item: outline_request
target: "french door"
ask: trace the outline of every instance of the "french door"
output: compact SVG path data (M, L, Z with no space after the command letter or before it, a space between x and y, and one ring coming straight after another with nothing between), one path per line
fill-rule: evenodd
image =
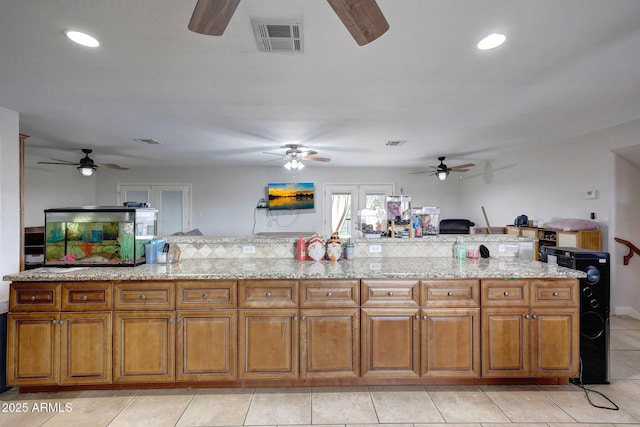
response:
M327 236L335 232L339 233L341 239L352 238L359 237L356 233L358 229L358 212L362 209L366 208L371 209L386 209L386 196L393 195L394 189L394 184L324 184L324 210L323 233ZM381 225L386 228L386 223Z
M117 204L121 205L126 202L140 202L149 203L151 207L158 209L158 237L167 236L177 232L181 232L188 231L191 226L191 202L190 198L191 190L191 184L118 184L117 189Z

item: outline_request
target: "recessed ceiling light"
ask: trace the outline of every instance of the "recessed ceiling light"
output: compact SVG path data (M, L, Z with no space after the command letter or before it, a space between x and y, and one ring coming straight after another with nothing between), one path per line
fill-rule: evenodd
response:
M85 33L73 30L69 30L65 32L65 33L68 38L78 44L88 47L98 47L100 44L97 39Z
M506 35L494 33L489 35L484 38L477 44L477 48L481 50L488 50L493 49L503 44L506 39Z

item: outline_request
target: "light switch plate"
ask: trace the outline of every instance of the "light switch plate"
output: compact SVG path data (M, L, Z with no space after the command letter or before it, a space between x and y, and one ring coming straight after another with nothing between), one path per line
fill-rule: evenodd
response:
M597 199L597 190L589 190L585 191L585 198L588 199Z
M251 245L244 245L243 248L243 254L254 254L256 253L256 249L255 246Z
M382 248L381 245L370 245L369 248L369 252L372 253L380 253L382 252Z

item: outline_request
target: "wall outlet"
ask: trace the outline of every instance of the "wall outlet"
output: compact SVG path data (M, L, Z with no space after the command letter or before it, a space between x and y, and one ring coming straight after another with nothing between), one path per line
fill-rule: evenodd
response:
M370 263L370 270L375 271L380 271L381 269L381 263Z
M382 252L382 248L381 245L370 245L369 248L369 252L372 253L380 253Z
M519 249L519 246L517 245L500 244L499 247L499 252L502 253L508 253L513 254L518 253Z
M243 247L243 254L255 254L256 252L256 247L252 245L246 245L244 246Z

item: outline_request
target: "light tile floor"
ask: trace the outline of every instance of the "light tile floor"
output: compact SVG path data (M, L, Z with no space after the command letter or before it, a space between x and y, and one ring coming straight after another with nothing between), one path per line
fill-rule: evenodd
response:
M21 394L14 388L0 395L0 426L83 426L154 426L260 426L369 427L373 426L432 427L504 427L508 424L515 424L519 427L624 426L640 426L640 321L629 317L612 317L611 322L611 357L610 370L611 384L587 386L605 394L621 408L617 411L595 408L589 404L583 391L575 386L491 386L331 387L307 388L241 389L122 390ZM591 392L591 398L597 405L609 405L604 399Z

